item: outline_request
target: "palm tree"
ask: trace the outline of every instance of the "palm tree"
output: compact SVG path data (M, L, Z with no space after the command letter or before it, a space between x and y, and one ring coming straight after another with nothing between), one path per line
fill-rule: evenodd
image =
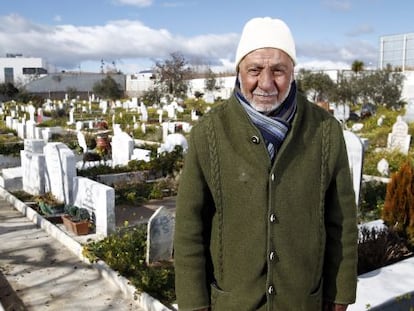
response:
M352 64L351 69L354 73L358 74L360 72L364 70L364 62L359 60L355 60Z

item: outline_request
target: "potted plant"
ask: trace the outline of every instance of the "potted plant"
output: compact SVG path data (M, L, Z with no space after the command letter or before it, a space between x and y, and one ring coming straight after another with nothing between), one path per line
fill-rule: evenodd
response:
M43 195L37 196L35 200L36 200L38 208L38 211L45 216L45 218L53 223L62 223L61 216L64 212L64 203L58 200L52 193L48 192Z
M91 224L90 219L90 215L87 209L78 207L74 205L66 205L65 210L66 214L61 216L63 223L66 229L72 232L77 235L83 235L88 234Z

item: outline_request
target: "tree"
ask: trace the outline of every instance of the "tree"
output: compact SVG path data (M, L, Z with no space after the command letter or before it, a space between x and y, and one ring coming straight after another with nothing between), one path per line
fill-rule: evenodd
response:
M7 100L11 100L15 98L18 95L19 91L12 83L8 82L9 83L4 83L0 84L0 99Z
M402 165L398 171L392 175L391 180L387 186L387 190L382 215L383 220L387 225L398 233L406 237L413 246L414 244L414 168L409 158Z
M210 91L219 90L221 87L218 82L216 78L216 74L210 69L212 68L208 68L206 74L204 84L205 82L205 90Z
M159 104L161 100L162 96L162 94L160 91L160 89L154 86L155 87L152 87L143 93L142 100L144 103L144 104L148 105Z
M182 54L178 52L170 53L170 59L168 59L163 62L156 62L156 79L155 83L164 91L174 97L179 98L185 98L188 88L188 79L192 70L187 66L187 62Z
M359 60L355 60L352 64L351 66L351 70L356 74L357 74L363 71L364 69L364 62Z
M104 98L108 98L114 100L122 98L123 92L120 86L116 82L109 74L105 78L98 82L94 84L93 88L93 92L97 94L99 96Z
M325 73L319 72L314 73L309 70L301 69L298 75L298 88L303 92L312 98L312 101L317 102L326 100L331 97L332 92L335 87L335 85L331 78Z
M361 98L365 101L371 102L377 105L381 104L385 104L389 108L396 107L402 103L400 102L403 85L404 76L399 72L395 72L387 70L378 70L368 75L365 75L363 78L359 79L359 84L360 94Z

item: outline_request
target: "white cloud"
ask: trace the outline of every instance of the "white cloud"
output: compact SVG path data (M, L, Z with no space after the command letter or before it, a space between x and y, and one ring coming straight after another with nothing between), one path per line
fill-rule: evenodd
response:
M377 63L378 55L378 47L366 42L362 40L353 40L341 45L335 44L331 42L318 42L298 43L297 49L297 53L301 58L302 60L307 62L315 60L323 60L322 63L329 61L340 64L348 64L348 68L352 62L356 60L360 60L367 64L373 64Z
M181 52L189 63L198 65L202 64L212 66L218 71L225 71L233 68L234 55L239 37L237 33L209 34L190 37L177 36L166 29L157 29L151 28L137 20L118 20L109 22L103 25L86 26L62 25L52 26L34 23L18 15L0 16L0 56L10 53L21 53L25 56L40 57L44 59L52 66L61 69L69 70L80 67L86 70L87 66L82 65L93 63L95 70L99 72L99 65L95 64L103 59L109 64L115 61L124 73L134 72L154 66L156 60L163 60L168 58L171 52ZM367 64L376 64L378 47L361 40L354 40L342 45L326 42L297 42L297 54L301 65L306 63L316 68L318 66L333 67L337 66L342 68L343 64L350 64L355 60L360 60Z
M200 36L193 38L175 36L166 29L152 29L139 21L123 20L112 21L104 25L88 26L61 25L55 26L45 26L33 23L17 15L0 16L0 56L9 53L21 53L25 56L41 57L45 59L51 64L61 69L78 68L80 63L104 59L110 62L121 59L146 59L165 59L173 52L179 51L185 56L212 59L217 59L223 56L229 56L235 49L237 38L235 34L212 35Z

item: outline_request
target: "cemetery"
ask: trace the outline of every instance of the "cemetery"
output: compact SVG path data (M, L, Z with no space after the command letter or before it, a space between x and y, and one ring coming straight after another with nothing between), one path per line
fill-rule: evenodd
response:
M24 206L39 223L46 221L79 244L78 253L92 262L103 261L112 269L130 281L139 292L144 292L165 304L165 310L174 308L174 285L173 262L174 202L184 155L188 146L186 136L201 115L220 103L191 106L194 101L166 100L154 105L146 105L137 98L109 101L91 96L87 102L67 98L61 101L46 100L41 106L13 102L1 103L0 112L2 119L0 128L1 164L0 186ZM407 187L414 187L413 151L411 136L414 132L414 103L409 101L405 109L389 109L380 106L372 116L350 120L351 106L332 105L327 107L343 125L359 218L360 234L358 270L362 285L376 269L398 265L412 259L414 238L413 229L414 212L410 204L414 198L412 192L402 193L399 185L404 182ZM373 310L391 310L380 306L414 290L414 285L399 292L390 291L390 295L368 303ZM77 232L69 222L86 222L86 230ZM358 297L366 310L366 302L367 297ZM355 304L349 310L360 310L361 305ZM114 248L118 251L118 259L111 255Z

